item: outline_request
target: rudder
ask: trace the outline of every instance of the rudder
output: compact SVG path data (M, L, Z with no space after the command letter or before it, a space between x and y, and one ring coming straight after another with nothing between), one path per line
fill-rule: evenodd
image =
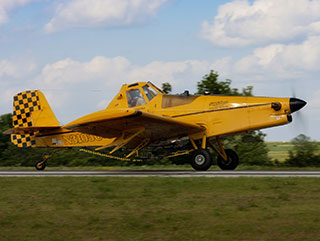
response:
M29 90L16 94L13 98L14 101L13 106L13 127L16 128L46 127L58 127L60 126L45 97L40 91L36 90L31 91ZM35 132L19 134L11 134L11 139L12 143L19 147L33 147L36 145Z

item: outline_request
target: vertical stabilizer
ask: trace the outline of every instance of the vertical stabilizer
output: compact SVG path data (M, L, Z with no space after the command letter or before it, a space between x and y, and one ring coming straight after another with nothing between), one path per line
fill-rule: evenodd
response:
M13 97L14 102L13 105L13 127L16 128L47 127L58 127L60 126L45 97L39 90L35 90L33 91L26 91L19 93ZM29 131L28 133L14 134L11 135L11 142L19 147L30 147L35 146L35 133Z

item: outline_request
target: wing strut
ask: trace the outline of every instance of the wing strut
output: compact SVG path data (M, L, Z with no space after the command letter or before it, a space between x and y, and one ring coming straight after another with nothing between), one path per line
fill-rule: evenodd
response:
M226 153L224 149L220 139L218 135L216 138L216 143L217 141L220 150L217 150L219 149L215 146L208 140L207 141L210 147L220 156L225 160L229 159L228 158Z
M115 146L115 148L108 154L111 154L118 150L119 149L124 146L128 143L134 138L140 134L145 131L145 128L141 127L143 128L133 129L129 131L123 132L123 134L113 142L109 144L95 149L95 151L100 150L113 146ZM129 135L126 134L130 133L129 134Z
M150 138L148 138L144 139L133 151L132 149L132 152L127 155L126 158L127 158L134 154L135 153L136 153L138 157L138 151L142 149L149 144L150 140Z

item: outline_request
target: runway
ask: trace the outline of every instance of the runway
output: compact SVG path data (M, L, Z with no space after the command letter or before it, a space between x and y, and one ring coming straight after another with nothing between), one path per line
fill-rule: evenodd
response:
M72 176L109 177L213 177L279 177L313 177L320 178L320 171L209 171L201 172L189 170L185 171L185 170L130 170L113 170L91 171L13 171L0 171L0 177L41 177L54 176L59 177L68 176Z

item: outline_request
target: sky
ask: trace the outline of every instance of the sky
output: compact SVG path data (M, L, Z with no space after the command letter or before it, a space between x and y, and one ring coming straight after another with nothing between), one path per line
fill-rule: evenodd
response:
M12 113L12 96L20 91L37 89L43 92L61 124L66 124L79 117L105 108L120 89L122 84L140 81L150 81L161 87L162 83L169 82L173 89L172 93L181 93L188 89L193 94L196 90L197 82L212 70L218 71L220 82L231 78L233 87L241 89L247 86L254 86L253 94L257 96L286 97L298 97L308 102L307 106L299 112L293 114L293 124L264 130L267 141L288 141L302 133L320 142L320 0L232 0L201 0L197 1L185 0L0 0L0 114Z

